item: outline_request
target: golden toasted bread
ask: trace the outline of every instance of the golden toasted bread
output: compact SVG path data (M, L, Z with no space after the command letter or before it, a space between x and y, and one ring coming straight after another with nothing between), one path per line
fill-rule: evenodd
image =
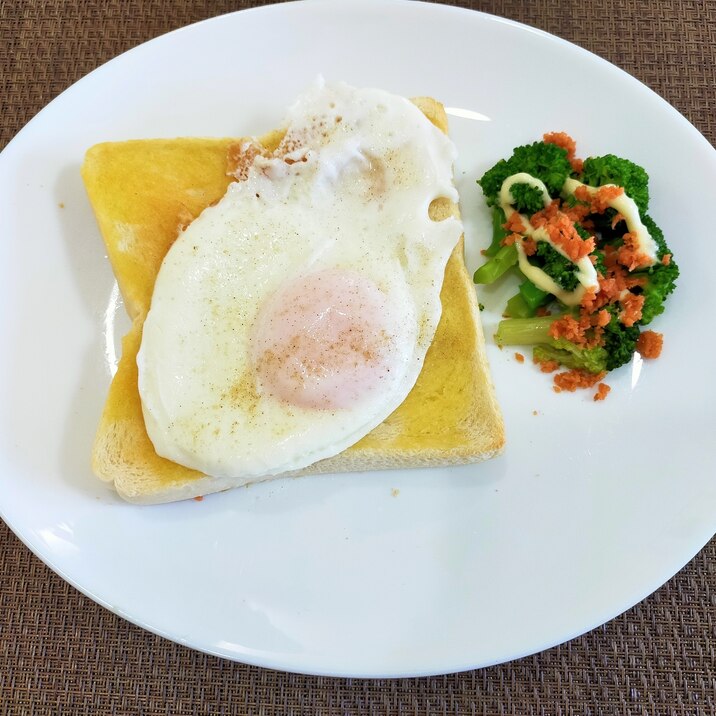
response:
M246 480L211 477L158 456L146 432L138 388L136 356L140 346L143 321L149 309L155 279L163 259L181 229L224 194L232 178L228 173L237 139L187 139L129 141L96 145L88 151L81 171L132 326L122 343L122 355L100 420L92 456L93 471L102 479L113 483L121 497L136 503L160 503L199 496L244 484ZM404 402L386 420L349 449L293 474L357 471L459 464L487 459L500 452L504 444L504 428L489 374L474 287L465 267L462 239L447 263L441 294L442 316L418 380ZM412 100L437 127L447 133L447 120L442 104L426 97ZM444 198L432 203L429 213L435 221L459 212L456 205ZM274 131L258 140L269 149L275 148L283 134Z

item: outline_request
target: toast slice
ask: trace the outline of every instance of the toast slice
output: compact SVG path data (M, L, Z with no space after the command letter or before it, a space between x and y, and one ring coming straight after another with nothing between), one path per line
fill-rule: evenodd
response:
M136 358L141 342L142 326L150 305L154 282L164 257L180 231L209 205L221 199L231 181L233 149L244 140L181 138L97 144L87 152L82 174L132 326L122 343L122 355L101 416L92 453L92 467L97 476L113 485L122 498L135 503L152 504L196 497L244 484L246 480L211 477L168 460L156 454L145 428L137 382ZM419 378L404 402L381 424L346 451L289 475L449 465L480 461L497 455L504 447L504 427L489 373L474 286L465 268L462 238L447 263L441 294L442 315ZM431 98L412 100L437 127L447 133L447 119L442 105ZM429 213L435 221L458 213L458 207L445 198L432 203ZM283 135L278 130L258 139L269 150L276 148Z

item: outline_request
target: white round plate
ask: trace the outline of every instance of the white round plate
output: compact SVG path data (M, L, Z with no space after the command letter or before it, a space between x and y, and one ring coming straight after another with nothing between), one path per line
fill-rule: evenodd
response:
M3 339L0 368L0 513L29 548L65 579L111 611L172 640L231 659L292 671L351 676L403 676L451 672L508 660L560 643L612 618L653 591L687 562L713 536L716 523L716 384L712 376L711 268L703 220L716 182L716 152L684 118L638 81L593 55L545 33L475 12L417 2L352 0L285 4L219 17L158 38L111 61L64 92L22 130L0 157L0 323ZM287 106L318 74L363 86L377 86L405 96L432 95L446 104L460 157L456 168L472 269L489 239L489 222L475 178L515 146L538 138L547 130L567 130L578 140L580 155L611 152L628 156L651 172L652 214L662 226L683 272L679 287L655 327L666 335L661 359L624 367L608 378L613 390L604 403L593 403L591 393L554 395L549 378L490 343L489 356L509 438L505 455L488 463L457 468L343 475L281 480L181 504L144 508L125 504L91 475L88 457L122 332L127 324L79 172L85 150L98 141L171 136L234 136L259 133L279 123ZM485 332L491 336L509 290L483 292Z

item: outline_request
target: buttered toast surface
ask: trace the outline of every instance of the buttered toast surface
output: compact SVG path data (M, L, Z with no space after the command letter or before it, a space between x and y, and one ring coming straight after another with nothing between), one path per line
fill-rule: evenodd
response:
M242 141L237 139L183 139L141 140L96 145L87 152L82 174L132 325L122 344L122 355L100 420L92 456L93 469L100 478L113 483L120 495L131 501L143 503L165 502L207 494L242 484L241 479L220 479L202 474L157 455L145 428L138 386L136 357L141 343L142 326L150 306L154 282L162 261L180 231L207 207L220 200L231 181L233 149ZM293 474L302 474L457 464L487 459L500 452L504 444L504 431L488 368L474 287L465 267L462 239L448 260L441 292L442 315L419 377L404 402L386 420L345 451ZM414 102L439 129L448 131L443 105L422 97ZM444 198L430 205L430 217L437 221L458 212L457 206ZM274 131L259 140L269 150L275 148L283 134Z

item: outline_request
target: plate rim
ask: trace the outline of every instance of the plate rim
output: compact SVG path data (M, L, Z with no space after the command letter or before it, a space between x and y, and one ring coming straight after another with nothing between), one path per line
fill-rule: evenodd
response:
M303 674L349 677L353 674L312 668L304 671L291 662L282 663L275 655L267 659L255 658L251 655L236 656L196 645L188 639L181 639L124 612L76 581L43 552L42 548L27 535L21 532L8 517L0 499L0 516L11 531L35 556L62 579L97 604L144 630L191 649L237 662ZM716 150L699 130L674 107L643 82L611 62L583 47L540 29L499 16L467 8L417 0L352 0L342 6L364 10L371 5L376 8L382 5L409 8L413 11L422 12L429 8L431 12L442 12L455 15L476 14L488 22L497 22L523 30L582 53L624 75L629 81L637 83L660 102L663 110L667 111L711 151L716 159ZM287 3L274 3L221 14L161 34L129 49L103 63L67 87L40 110L23 126L0 153L0 166L4 155L11 153L20 142L27 129L36 123L58 101L96 73L100 73L110 64L120 62L125 55L141 51L146 46L206 24L224 22L226 18L247 13L262 13L279 11L288 6L325 6L340 11L332 0L292 0ZM588 632L630 609L662 586L692 560L713 537L712 533L703 543L664 580L659 580L659 584L646 586L641 597L624 608L619 608L604 620L601 615L593 625L565 638L560 638L543 646L539 651L554 647ZM373 674L360 674L355 678L389 678L418 677L463 671L503 663L504 659L474 665L453 665L439 671L432 669L391 674L380 672ZM510 660L537 653L531 649L521 654L510 656Z

